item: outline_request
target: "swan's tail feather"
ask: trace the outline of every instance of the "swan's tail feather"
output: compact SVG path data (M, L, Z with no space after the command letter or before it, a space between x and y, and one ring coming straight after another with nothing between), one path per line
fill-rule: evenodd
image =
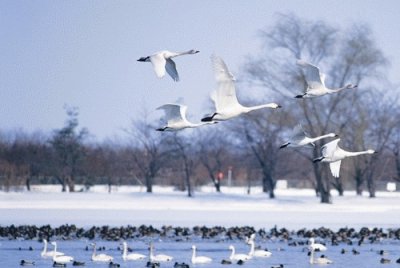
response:
M285 148L291 143L289 142L288 142L284 144L279 147L280 149Z
M324 158L322 155L321 157L320 157L313 159L313 161L314 163L322 161Z

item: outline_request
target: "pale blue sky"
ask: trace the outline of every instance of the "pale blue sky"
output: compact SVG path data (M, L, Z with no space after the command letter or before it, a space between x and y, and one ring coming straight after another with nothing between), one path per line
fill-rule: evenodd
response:
M345 26L355 22L365 22L371 26L378 45L392 62L390 78L395 83L399 84L400 62L400 32L398 28L400 24L400 2L395 0L380 1L376 0L310 1L252 1L211 0L203 1L60 1L40 1L0 0L0 131L21 128L29 132L37 130L48 131L62 127L65 119L64 104L79 107L81 125L86 127L99 140L108 137L123 135L122 129L129 127L131 119L135 118L146 105L156 118L163 113L153 110L158 106L181 98L188 107L189 118L196 122L207 111L208 95L215 85L211 69L210 56L214 52L224 59L233 73L237 74L246 56L259 52L260 42L257 36L259 29L274 24L276 12L285 13L291 12L300 17L322 19L334 25ZM157 79L149 63L136 62L138 58L160 50L184 51L192 48L200 50L199 54L175 58L182 81L175 83L168 77Z

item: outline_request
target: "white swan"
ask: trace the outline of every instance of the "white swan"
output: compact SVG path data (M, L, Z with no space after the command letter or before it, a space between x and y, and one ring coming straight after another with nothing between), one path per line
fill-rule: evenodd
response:
M304 131L303 127L299 124L293 130L291 139L280 146L280 148L291 147L297 147L309 145L314 146L314 142L325 138L332 137L337 137L339 136L334 133L329 133L325 135L315 137L315 138L308 137L307 133Z
M149 253L150 262L167 262L172 260L173 258L174 257L162 254L154 255L153 251L154 249L152 244L151 243L149 250L150 248L150 255Z
M105 254L96 254L96 243L91 243L91 244L93 247L93 251L91 259L92 261L101 262L111 262L114 258L112 256Z
M70 262L74 260L74 258L70 256L62 255L58 255L56 254L57 250L57 243L55 242L51 242L51 243L54 247L52 259L55 262L61 264L65 264Z
M178 104L165 104L157 108L157 110L161 110L160 109L164 110L167 122L166 126L156 129L158 131L169 131L180 130L186 128L193 128L209 124L218 123L216 122L203 122L195 124L188 121L186 117L187 106Z
M338 92L344 89L348 89L357 88L357 85L349 84L340 88L334 89L330 89L325 86L325 75L321 73L318 67L311 64L303 60L297 60L297 64L304 68L306 81L308 86L304 94L295 96L295 98L309 98L321 96Z
M314 238L310 238L309 241L310 242L309 249L311 250L326 251L327 249L327 247L319 243L315 243L315 239Z
M272 103L249 107L242 106L238 101L236 94L235 85L234 83L235 79L228 69L226 65L222 59L214 55L211 58L213 65L215 76L217 83L217 89L211 93L211 99L213 100L215 107L215 111L212 115L204 117L201 121L205 122L208 121L220 121L227 120L246 113L256 110L266 108L280 108L281 106L275 103Z
M311 250L310 255L310 261L309 259L310 264L323 264L323 265L327 264L331 264L334 262L323 255L320 256L322 257L314 258L314 251L316 250Z
M46 239L43 239L44 247L41 253L41 255L43 258L52 257L54 256L54 254L58 256L64 255L64 253L60 252L54 252L53 250L51 251L47 251L47 249L48 243Z
M230 245L229 248L231 250L231 254L229 258L232 261L240 261L238 260L245 261L251 259L251 256L247 254L235 254L235 249L233 245Z
M249 240L247 243L251 246L250 251L248 255L252 257L269 257L273 254L272 253L266 250L255 250L255 241L253 240Z
M191 262L194 264L201 264L208 263L212 262L212 259L210 257L202 256L196 256L196 246L194 245L192 245L192 255Z
M163 51L157 52L154 54L150 56L144 57L139 58L138 61L145 62L151 62L153 66L155 72L158 78L160 78L164 77L166 72L169 74L174 81L179 81L179 77L178 73L176 69L176 65L172 58L175 57L188 54L195 54L199 52L198 50L192 50L194 49L183 52L173 52L165 50Z
M337 178L339 176L341 161L342 160L348 157L356 156L366 154L372 154L377 153L373 150L369 150L357 152L352 152L346 151L342 149L338 146L338 141L339 143L340 139L336 139L326 144L321 148L322 156L313 160L313 162L328 162L330 165L330 169L333 176Z
M145 255L137 253L127 253L127 249L128 247L126 242L125 241L121 244L123 244L123 251L122 258L124 261L139 260L145 259L146 257Z

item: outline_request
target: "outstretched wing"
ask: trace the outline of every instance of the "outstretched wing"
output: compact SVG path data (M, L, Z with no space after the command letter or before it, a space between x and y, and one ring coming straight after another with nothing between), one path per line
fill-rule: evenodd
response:
M304 139L306 135L306 134L301 124L299 124L293 129L292 136L292 141L293 143L297 143Z
M185 111L186 113L187 106L183 105L175 104L165 104L157 108L157 110L164 110L165 114L165 119L167 120L168 124L173 124L179 122L183 120L186 120Z
M174 81L179 81L179 77L178 73L176 69L176 65L174 61L170 58L166 60L166 63L165 68L167 72L171 77Z
M330 169L333 176L333 177L338 178L339 176L340 170L341 160L333 162L330 163Z
M166 61L163 55L159 53L150 56L150 60L153 66L153 68L158 78L161 78L165 76L166 66Z
M211 58L213 66L215 77L217 84L217 89L212 94L212 98L215 104L217 112L224 109L239 105L236 94L235 85L234 83L235 79L231 72L228 69L226 65L222 59L214 55Z
M303 68L305 76L305 78L309 88L313 89L323 87L324 83L325 76L320 74L320 71L318 67L307 62L303 60L298 60L297 63L299 65Z
M322 145L321 152L323 157L328 158L332 158L332 157L334 153L337 150L338 146L338 142L340 141L340 137L339 139L334 140L328 143L323 146Z

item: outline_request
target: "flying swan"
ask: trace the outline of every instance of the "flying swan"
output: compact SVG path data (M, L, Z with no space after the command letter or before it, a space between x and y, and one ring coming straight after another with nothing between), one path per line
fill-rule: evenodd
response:
M178 104L165 104L157 108L157 110L164 110L165 114L165 119L167 120L167 124L164 126L155 130L160 131L169 131L180 130L186 128L193 128L205 125L217 123L218 122L205 122L197 123L197 124L189 122L186 117L187 106Z
M204 117L201 121L205 122L212 121L220 121L227 120L233 118L242 114L248 113L255 110L266 108L280 108L281 106L275 103L271 103L249 107L245 107L239 103L236 95L235 82L234 84L235 79L231 72L228 69L224 61L219 57L212 55L211 58L213 66L216 82L217 80L217 89L212 92L210 97L214 103L215 107L215 111L212 115Z
M332 137L337 137L339 136L334 133L329 133L325 135L315 137L315 138L308 137L307 133L304 131L303 127L299 124L293 130L291 139L280 146L281 149L289 146L290 147L297 147L309 145L314 146L314 142L325 138Z
M191 54L195 54L200 51L192 49L187 51L181 52L172 52L167 50L161 51L149 56L139 58L137 61L146 62L151 62L153 66L155 72L158 78L164 77L166 72L169 74L174 81L179 81L179 76L176 67L176 65L172 58L183 55Z
M352 152L346 151L342 149L338 146L338 141L339 143L340 139L336 139L322 146L321 150L322 156L317 158L312 161L315 162L327 162L330 164L330 168L331 172L334 177L338 178L339 176L341 161L342 160L348 157L356 156L366 154L372 154L376 153L375 151L370 149L365 151L356 152Z
M319 68L316 66L303 60L297 60L297 64L303 67L306 81L308 86L305 93L300 95L295 96L295 98L309 98L321 96L338 92L344 89L350 89L357 88L357 85L349 84L340 88L334 89L330 89L325 86L325 75L321 73Z

